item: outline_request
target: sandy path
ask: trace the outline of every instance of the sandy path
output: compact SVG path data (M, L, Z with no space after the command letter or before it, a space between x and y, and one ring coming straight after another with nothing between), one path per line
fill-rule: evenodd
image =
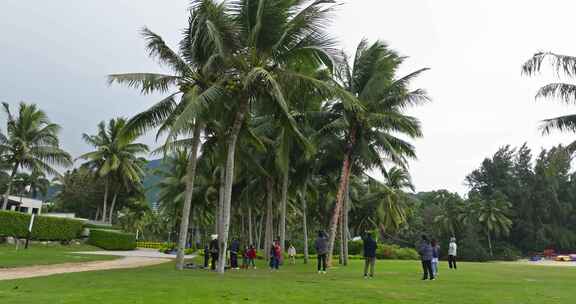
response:
M576 267L576 262L564 262L549 260L536 261L520 260L521 261L509 262L500 262L502 263L512 265L521 265L540 266L563 267Z
M141 267L155 265L170 261L169 259L161 258L137 257L125 257L120 259L108 261L99 261L80 263L71 263L23 267L3 269L0 269L0 280L7 280L27 278L46 276L57 274L104 270L136 268Z

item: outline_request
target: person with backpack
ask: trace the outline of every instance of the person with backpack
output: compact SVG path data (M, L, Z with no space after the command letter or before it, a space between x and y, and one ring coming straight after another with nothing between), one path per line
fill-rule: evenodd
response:
M376 261L376 254L377 244L370 233L367 233L363 241L363 250L365 262L364 265L364 278L373 278L374 274L374 270ZM368 269L370 272L368 277Z
M317 265L318 273L321 274L326 274L327 263L328 245L328 240L326 235L323 231L319 231L318 233L318 237L315 242L315 247L317 255Z
M423 270L423 276L422 280L430 279L431 280L435 280L432 268L433 250L429 240L425 235L422 235L421 240L421 244L420 244L418 252L420 256Z
M279 270L279 266L281 261L281 257L282 251L278 240L275 240L270 249L270 269L273 270Z
M215 271L216 267L217 262L218 264L219 250L218 235L214 234L212 235L211 236L211 240L212 239L209 245L209 249L211 258L211 270Z

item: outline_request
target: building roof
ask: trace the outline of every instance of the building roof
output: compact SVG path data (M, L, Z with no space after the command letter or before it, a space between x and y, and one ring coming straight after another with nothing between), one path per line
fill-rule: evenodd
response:
M15 202L20 203L25 206L33 206L39 208L42 206L42 201L40 200L24 197L10 195L8 198L11 201Z

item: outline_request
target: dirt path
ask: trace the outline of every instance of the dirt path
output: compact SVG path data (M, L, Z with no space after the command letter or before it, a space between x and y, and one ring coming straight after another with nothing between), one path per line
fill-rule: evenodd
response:
M108 261L100 261L80 263L70 263L50 265L20 267L16 268L0 269L0 280L7 280L27 278L46 276L57 274L70 273L101 270L122 269L135 268L160 264L170 261L169 259L161 258L139 257L125 257L120 259Z

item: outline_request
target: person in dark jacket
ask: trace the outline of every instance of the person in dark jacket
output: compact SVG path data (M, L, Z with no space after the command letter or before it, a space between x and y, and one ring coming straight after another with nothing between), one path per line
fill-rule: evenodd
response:
M422 280L428 280L426 279L434 280L434 275L432 267L433 249L428 238L424 235L422 235L421 243L418 251L420 256L423 269L423 276Z
M204 250L204 269L208 269L210 257L210 248L208 244L206 244Z
M239 269L238 264L238 254L240 250L240 243L238 239L236 238L235 237L231 243L230 250L230 263L231 269L235 270Z
M280 245L278 240L274 240L273 244L271 246L269 254L270 254L270 269L274 271L279 269L280 261L280 257L282 253Z
M211 258L211 270L215 270L216 269L216 265L218 261L219 251L218 235L212 235L211 237L212 239L209 245L209 247Z
M363 241L363 248L365 261L364 272L364 278L368 278L368 269L370 269L369 278L373 278L376 259L376 254L377 244L370 233L367 233Z
M318 259L317 265L318 273L321 274L326 274L327 263L328 245L328 240L325 233L323 231L319 231L318 233L318 237L315 242L315 247L317 255L317 261Z

